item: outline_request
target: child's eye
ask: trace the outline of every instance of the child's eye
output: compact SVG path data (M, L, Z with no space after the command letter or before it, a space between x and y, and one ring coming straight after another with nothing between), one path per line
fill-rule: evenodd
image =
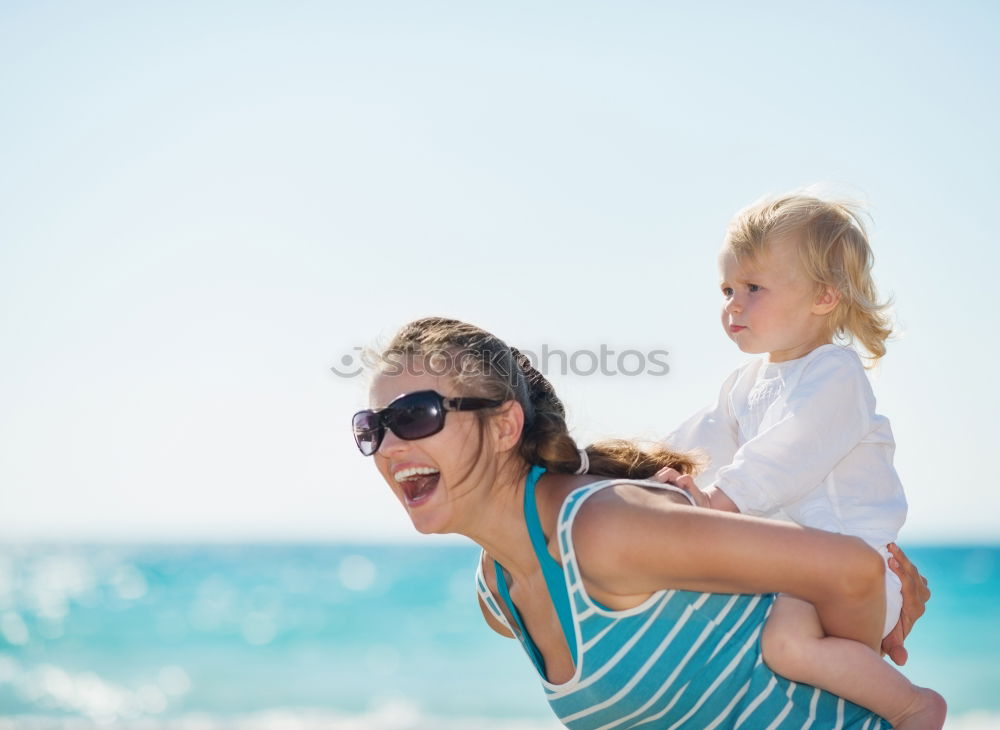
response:
M759 291L761 287L759 285L751 283L752 284L748 284L748 288L749 292L753 293Z
M733 294L733 289L730 287L722 287L722 292L725 298L726 297L731 297Z

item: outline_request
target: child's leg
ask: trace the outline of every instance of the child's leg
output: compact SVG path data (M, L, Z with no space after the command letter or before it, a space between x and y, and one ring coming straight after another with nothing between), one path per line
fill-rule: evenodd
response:
M825 636L812 604L782 594L776 600L762 633L762 652L765 663L775 672L787 678L821 688L881 715L899 730L941 730L946 710L944 701L937 693L914 685L863 643L845 639Z

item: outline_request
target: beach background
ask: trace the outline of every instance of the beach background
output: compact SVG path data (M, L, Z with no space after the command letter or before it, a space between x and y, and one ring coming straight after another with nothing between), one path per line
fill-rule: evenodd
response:
M17 548L0 552L0 630L7 644L0 656L1 729L113 727L191 730L256 729L435 730L442 729L537 730L558 728L521 646L486 629L474 599L471 576L478 552L460 545L245 545L75 546ZM914 548L910 552L935 589L933 603L912 637L907 673L913 680L936 688L949 698L952 728L1000 728L1000 699L996 692L1000 636L995 627L1000 591L1000 549L980 547Z
M484 626L471 592L475 549L453 538L419 537L349 435L349 415L366 404L362 351L415 317L443 313L482 325L536 357L568 406L570 426L581 443L606 435L658 438L714 397L723 378L744 360L719 328L715 254L731 214L760 196L816 183L868 205L879 289L894 300L898 332L872 379L880 409L892 422L911 511L899 540L931 582L933 597L910 641L908 677L942 691L952 707L948 728L1000 728L1000 492L989 462L998 435L993 314L1000 252L994 241L1000 155L1000 12L992 2L844 2L828 8L789 3L521 2L240 2L147 4L56 1L0 4L0 710L0 728L535 729L553 725L525 656Z

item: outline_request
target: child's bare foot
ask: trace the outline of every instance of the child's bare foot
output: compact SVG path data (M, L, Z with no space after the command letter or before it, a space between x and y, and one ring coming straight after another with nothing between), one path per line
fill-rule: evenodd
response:
M903 713L893 718L888 718L895 730L941 730L945 719L947 707L945 700L941 695L931 689L918 687L916 697Z

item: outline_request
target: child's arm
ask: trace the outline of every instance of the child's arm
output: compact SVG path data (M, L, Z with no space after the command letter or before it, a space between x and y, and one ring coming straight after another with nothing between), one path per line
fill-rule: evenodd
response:
M737 422L731 408L730 396L741 377L746 377L745 367L732 373L723 384L714 403L691 416L665 438L664 443L672 449L680 451L698 451L704 458L703 468L699 474L704 484L712 482L718 469L731 463L739 447Z
M700 452L706 459L699 477L705 481L713 481L718 470L731 462L739 447L737 422L731 406L730 397L738 382L747 375L745 366L730 374L720 389L718 396L713 404L694 414L666 437L665 444L675 450ZM654 475L651 480L674 485L684 490L697 506L731 512L740 512L735 503L714 486L703 492L698 486L691 475L683 475L673 468L664 468Z
M713 509L736 513L740 512L739 507L722 491L716 485L712 485L705 492L709 502L708 506Z
M738 506L714 485L703 491L698 486L691 475L682 474L675 469L666 466L653 476L652 480L674 485L683 490L691 497L695 505L701 507L736 513L740 512Z
M799 499L816 487L845 456L860 443L873 427L874 397L860 361L851 352L831 348L805 365L798 381L786 396L781 418L741 446L730 464L720 469L713 486L725 494L745 514L765 516Z

